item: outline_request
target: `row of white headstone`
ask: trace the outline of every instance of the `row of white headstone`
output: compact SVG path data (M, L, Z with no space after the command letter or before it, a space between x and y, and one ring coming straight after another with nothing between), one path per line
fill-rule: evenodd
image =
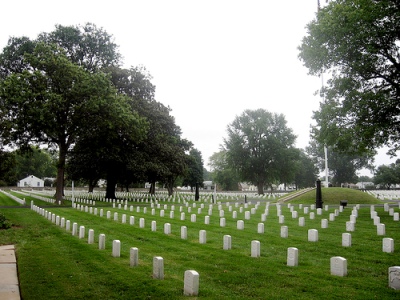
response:
M199 273L194 270L187 270L184 274L184 295L189 296L198 296L199 290ZM71 231L71 221L52 213L31 203L31 208L38 213L57 225L63 228L67 231ZM164 262L163 258L159 256L155 256L153 259L153 278L158 279L164 279ZM139 251L137 247L130 247L130 267L139 266ZM73 222L71 234L74 236L78 235L79 239L85 239L85 226L78 226L77 222ZM121 257L121 244L120 240L113 240L112 247L112 257ZM99 234L99 250L105 250L105 234ZM88 229L88 244L94 244L94 229Z
M185 288L184 286L185 295L197 295L198 291L198 272L191 270L185 271ZM331 275L343 276L347 276L347 260L341 256L331 257L330 264ZM67 231L70 227L70 221L59 217L36 206L35 210L42 214L57 225L64 226ZM389 286L396 289L400 289L400 267L395 266L389 268ZM153 263L153 277L163 279L163 261L161 257L155 257ZM287 261L287 266L298 266L298 249L294 247L288 248ZM383 243L382 250L389 253L394 252L394 240L390 238L384 238ZM259 241L253 240L251 243L251 257L260 257L260 249L261 245ZM130 263L133 267L138 264L138 249L134 247L130 251ZM318 230L314 229L308 229L308 241L313 242L318 242ZM113 240L113 247L112 254L115 258L120 256L120 240ZM342 246L347 247L351 246L351 233L342 233ZM232 246L232 240L230 235L224 235L223 240L223 250L229 250ZM351 224L354 231L354 225L358 216L358 211L354 208L349 222L346 222L346 229ZM206 230L199 230L199 244L206 244ZM105 234L99 234L99 249L105 249ZM181 226L181 239L187 239L187 226ZM171 234L171 223L164 223L164 234ZM287 226L281 226L281 237L288 237L288 230ZM94 239L94 231L90 229L88 235L88 243L93 243ZM79 238L84 238L85 234L85 226L79 226ZM77 223L73 223L72 230L73 235L77 235ZM244 221L238 220L238 229L244 228ZM152 221L152 231L156 231L156 221ZM371 207L371 218L376 218L373 207ZM258 231L260 232L264 224L259 222ZM140 217L140 224L144 228L144 219ZM114 220L118 220L118 213L114 213ZM132 226L135 218L131 216L130 218ZM126 214L121 218L126 221Z
M357 206L353 208L350 217L350 221L346 222L346 231L351 232L355 231L355 226L358 215L358 208ZM374 223L377 227L377 235L385 235L385 224L379 223L380 220L373 206L371 206L371 218L374 218ZM385 238L383 241L383 251L389 253L394 252L394 241L390 238ZM351 235L343 232L342 237L342 245L345 247L351 247ZM308 237L309 241L318 241L318 232L315 228L308 231ZM77 208L97 215L97 208L94 208L86 206L79 206L79 204L75 207ZM288 226L281 226L281 238L288 238ZM244 230L244 220L237 220L237 230ZM164 226L164 231L167 235L171 233L171 224L167 223ZM331 213L329 218L330 222L334 220L341 210L335 210L335 213ZM259 222L257 229L257 233L264 233L264 224ZM328 219L321 219L321 228L328 228ZM140 217L139 224L140 229L145 227L145 219ZM305 221L304 217L299 217L299 226L305 226ZM156 221L151 221L151 230L156 232ZM220 219L220 226L225 227L226 223L226 219L222 217ZM181 236L185 236L187 230L185 226L183 226L181 232ZM135 217L130 215L130 225L134 225L135 221ZM196 214L191 214L191 222L196 222ZM284 223L284 216L279 214L279 223ZM210 216L205 216L205 224L210 224ZM114 221L118 221L118 212L114 212ZM122 223L126 223L126 214L122 214ZM109 220L111 217L111 211L107 211L106 215ZM181 220L185 220L185 213L181 212ZM171 218L173 218L174 209L170 211ZM100 209L100 216L103 217L103 209ZM161 210L159 215L163 216L163 210ZM293 214L296 211L292 211ZM261 215L265 217L265 214Z

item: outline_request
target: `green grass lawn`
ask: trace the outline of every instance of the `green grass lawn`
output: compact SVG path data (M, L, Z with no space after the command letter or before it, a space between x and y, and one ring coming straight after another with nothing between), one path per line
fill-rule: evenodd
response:
M332 187L330 188L322 188L321 192L322 194L322 200L325 205L339 205L340 200L347 200L349 205L356 204L380 204L383 202L367 193L354 189L344 188ZM315 203L316 195L316 191L312 190L295 198L294 200L290 201L290 203L296 203L311 204Z
M279 224L275 205L270 205L264 234L257 233L257 227L267 202L262 202L250 220L245 220L244 211L254 207L255 201L240 214L239 207L232 207L238 212L235 220L224 203L226 227L219 227L220 220L217 205L214 206L209 225L204 224L204 219L208 212L208 202L197 218L197 223L190 222L190 214L184 206L186 220L180 220L179 203L161 202L161 210L166 204L165 216L161 217L159 208L153 216L149 205L146 213L142 213L144 203L140 203L141 212L136 212L137 203L128 203L134 206L133 212L105 206L98 207L98 216L72 208L48 208L47 210L70 221L86 227L85 239L80 239L30 209L4 209L0 210L16 225L11 229L0 231L0 244L15 244L22 299L228 299L395 299L400 297L400 292L388 288L388 268L399 264L400 223L395 221L377 204L376 209L386 227L386 236L378 236L370 216L370 208L362 206L359 210L355 232L352 232L352 247L341 247L341 235L346 230L345 223L349 221L353 202L325 229L321 229L321 220L338 208L336 198L329 206L329 210L311 220L297 204L293 204L301 217L306 217L305 227L298 226L298 219L292 219L287 203L282 205L282 213L285 217L285 224ZM191 269L200 273L200 291L198 297L183 297L183 278L185 270ZM348 277L330 276L330 260L331 256L342 256L348 260ZM152 278L152 261L154 256L164 257L165 279L160 281ZM288 246L299 248L299 266L290 268L286 264ZM395 253L382 253L382 237L392 237L395 242ZM129 264L129 250L132 246L139 248L139 266L131 268ZM255 258L250 256L252 239L261 242L261 257ZM121 258L112 257L112 242L115 238L121 241ZM307 242L307 229L319 229L319 242ZM232 238L232 250L223 250L223 236L229 234ZM98 250L98 237L100 233L106 234L106 250ZM202 228L207 231L207 244L199 244L199 232ZM87 244L87 231L92 228L95 233L95 244ZM280 238L281 225L288 226L289 238ZM188 240L182 240L180 236L181 226L187 226ZM165 235L162 228L166 222L171 224L172 234ZM245 230L237 230L236 225L237 220L244 220ZM139 228L139 218L145 218L145 228ZM157 221L157 231L151 231L151 221ZM175 217L171 219L169 213L175 203ZM127 224L121 224L122 214L127 214ZM135 225L129 225L129 216L135 216ZM192 213L198 213L199 202L196 208L192 208ZM113 220L114 212L118 212L118 221ZM106 211L111 211L111 219L106 218ZM99 216L100 209L104 210L104 217ZM395 211L400 211L397 205Z

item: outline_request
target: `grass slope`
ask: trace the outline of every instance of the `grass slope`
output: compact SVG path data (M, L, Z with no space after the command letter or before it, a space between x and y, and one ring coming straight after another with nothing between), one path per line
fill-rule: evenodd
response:
M339 205L341 200L347 200L349 205L354 204L382 204L383 202L367 193L357 190L346 188L330 187L332 188L322 188L322 198L323 204L328 205ZM317 191L313 190L297 197L288 203L296 203L311 204L315 203L316 196L316 192Z

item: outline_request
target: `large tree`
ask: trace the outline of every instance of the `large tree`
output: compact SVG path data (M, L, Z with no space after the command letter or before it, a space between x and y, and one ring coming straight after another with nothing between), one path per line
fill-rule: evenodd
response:
M399 101L400 89L400 37L399 33L400 15L400 6L398 0L331 0L328 5L318 11L316 18L307 25L308 32L299 47L300 52L299 57L312 75L319 75L327 73L329 80L321 92L325 100L321 104L319 111L313 113L317 124L312 132L321 144L333 145L337 148L349 150L353 152L364 152L385 144L390 147L393 154L400 146L400 123L399 119L400 111Z
M389 189L393 185L400 183L400 165L395 164L392 164L388 165L382 165L377 168L373 181L374 181L374 184L378 185L378 184L382 187Z
M56 145L59 154L56 193L57 202L62 202L64 176L64 170L68 152L81 136L95 130L100 122L106 123L112 126L113 120L118 115L112 115L108 112L123 111L126 116L126 100L117 94L110 81L108 75L101 71L110 66L118 64L119 56L110 35L92 25L88 25L81 27L69 27L57 26L54 32L47 34L41 34L37 40L33 41L26 38L11 38L0 57L0 134L6 143L13 143L26 147L29 143ZM135 115L129 115L128 120L141 126Z
M145 137L137 146L135 150L134 157L131 161L125 177L131 181L144 179L151 183L150 193L155 193L155 185L157 181L166 185L170 194L172 194L175 181L178 177L184 175L187 169L187 165L186 154L192 146L191 142L181 137L181 129L176 124L170 108L155 100L155 87L151 82L151 75L143 68L137 67L128 69L114 68L111 69L112 80L119 92L127 96L132 110L137 112L148 121L149 127Z
M0 186L11 186L16 184L16 182L21 178L18 178L16 171L16 157L15 152L6 151L0 148Z
M212 179L218 186L219 190L230 191L237 191L238 189L239 178L234 169L228 164L225 150L221 150L221 151L213 153L213 154L209 159L209 165L211 169Z
M242 181L248 182L257 186L259 194L263 194L264 187L281 180L286 180L282 177L286 168L291 168L294 144L296 138L291 129L287 127L285 117L281 114L271 113L263 109L246 110L231 123L227 128L228 136L225 140L224 143L227 154L227 161L236 171Z
M37 146L31 146L28 151L15 150L16 168L16 174L19 180L29 175L34 175L40 178L48 177L53 178L56 176L57 171L56 167L56 163L53 158L51 151L47 149L41 149Z
M202 156L200 151L195 148L191 148L193 149L190 149L189 153L186 157L186 161L188 166L188 169L185 178L184 176L183 185L186 186L190 186L192 191L194 187L202 186L204 181L203 176L203 169L204 169Z
M294 180L292 181L296 184L296 189L302 188L313 187L317 178L318 170L316 166L315 160L311 157L304 151L300 149L298 159L295 164Z

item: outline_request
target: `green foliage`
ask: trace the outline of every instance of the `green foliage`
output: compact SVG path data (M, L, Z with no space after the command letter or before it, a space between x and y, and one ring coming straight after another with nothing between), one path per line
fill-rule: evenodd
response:
M318 170L315 164L313 159L308 156L302 149L299 153L299 157L295 164L294 182L297 188L302 188L313 187L317 178Z
M37 146L31 146L25 151L21 149L15 151L16 156L16 170L17 178L21 179L29 175L33 175L37 177L42 178L46 177L55 178L57 173L56 162L53 158L51 152L47 149L41 149Z
M307 25L308 33L303 39L299 48L300 52L299 57L312 75L319 75L329 71L329 80L321 92L325 100L313 117L318 124L313 129L313 134L320 143L330 145L353 152L361 153L375 148L382 145L388 145L394 153L400 147L399 138L400 125L398 118L400 111L399 103L400 89L399 41L398 28L400 21L400 11L398 1L394 0L377 1L373 0L339 0L331 2L319 11L316 18Z
M12 227L12 222L9 220L7 220L4 214L0 212L0 229L8 229Z
M375 173L374 180L373 179L374 184L378 185L378 184L382 187L389 189L393 185L400 183L400 165L396 164L391 164L389 165L382 165L378 167Z
M16 170L16 156L14 152L4 151L3 152L0 148L0 186L11 186L15 185L19 178L18 178Z
M262 109L255 110L246 110L239 116L227 127L228 136L225 142L225 146L228 164L236 171L242 181L248 182L258 186L258 194L264 194L263 190L264 186L277 182L288 182L289 174L293 172L293 163L296 158L296 152L293 145L296 138L291 129L286 126L286 120L282 114L274 114Z
M209 164L212 170L213 181L217 183L219 190L230 191L234 191L238 190L238 183L240 182L239 178L236 173L229 165L226 158L226 153L225 149L215 153L211 156L209 160Z
M56 194L57 200L61 201L63 188L65 163L70 149L84 135L107 126L116 130L120 129L121 122L126 121L126 126L134 124L134 128L128 127L125 132L140 132L142 124L136 115L127 110L126 99L122 96L116 96L117 92L113 87L108 75L101 71L119 64L120 54L116 51L117 47L112 41L112 37L103 30L90 23L80 27L56 26L56 30L50 33L42 33L37 40L32 41L26 38L11 38L8 44L0 55L0 134L5 143L13 143L26 148L30 143L41 144L57 147L59 155L57 165L57 189ZM118 118L126 118L120 122ZM123 133L121 139L125 138Z
M203 168L204 170L202 157L200 151L194 148L192 148L189 153L189 154L186 159L187 161L188 168L186 176L184 177L183 184L185 186L189 186L193 189L198 183L201 187L202 186L204 181L203 176Z

